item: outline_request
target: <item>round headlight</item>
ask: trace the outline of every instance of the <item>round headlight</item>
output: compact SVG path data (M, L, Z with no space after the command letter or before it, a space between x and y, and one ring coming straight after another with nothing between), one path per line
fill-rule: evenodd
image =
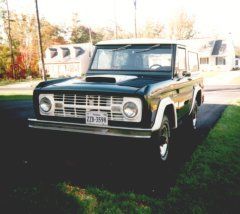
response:
M135 117L136 116L138 112L138 108L136 104L132 102L128 102L124 104L123 109L123 113L124 113L126 117L131 118Z
M51 109L52 105L50 99L46 97L43 97L40 101L40 109L45 112L49 112Z

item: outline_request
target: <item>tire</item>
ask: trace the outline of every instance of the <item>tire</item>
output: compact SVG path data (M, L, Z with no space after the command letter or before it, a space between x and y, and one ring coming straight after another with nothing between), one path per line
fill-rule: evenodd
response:
M195 101L195 105L194 103L193 109L191 113L187 118L185 122L185 127L189 130L196 130L197 118L198 108L197 101Z
M155 156L161 162L166 162L169 158L169 148L171 140L171 130L169 120L167 116L165 115L164 114L162 121L160 129L155 134L152 139L153 141L153 148Z

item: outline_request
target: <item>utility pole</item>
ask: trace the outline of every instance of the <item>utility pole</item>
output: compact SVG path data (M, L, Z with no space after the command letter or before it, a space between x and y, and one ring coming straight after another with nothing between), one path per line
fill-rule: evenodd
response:
M90 45L88 46L90 46L89 51L89 57L93 56L92 55L92 47L93 43L92 38L92 33L90 25L88 28L89 36L89 41Z
M135 38L137 38L137 12L136 14L137 10L137 0L133 0L134 2L134 26Z
M114 3L114 18L115 32L115 39L118 39L118 30L117 15L117 0L115 0Z
M41 32L41 28L39 16L38 4L38 0L35 0L36 13L37 23L38 33L38 37L39 53L41 63L42 77L45 82L47 80L45 67L43 54L42 39Z
M89 34L89 41L92 45L93 42L92 41L92 33L90 25L88 28Z
M7 11L8 28L8 36L9 44L11 59L11 67L13 78L15 78L15 72L14 65L15 63L14 58L13 47L13 43L11 33L11 24L10 13L9 9L8 0L5 0Z

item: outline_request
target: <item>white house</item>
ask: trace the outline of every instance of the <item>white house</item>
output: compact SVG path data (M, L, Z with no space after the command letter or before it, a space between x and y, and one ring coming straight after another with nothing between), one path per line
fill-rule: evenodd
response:
M209 38L205 38L203 39L198 39L184 40L185 44L186 44L198 50L200 59L200 69L204 71L228 71L232 70L235 66L235 52L233 43L231 39L232 38L223 38L215 39Z
M235 65L234 69L238 69L236 70L240 69L240 57L238 56L236 56L235 61Z
M45 50L45 68L47 72L47 73L51 78L68 77L85 74L88 68L90 60L93 47L90 43L84 43L80 44L76 44L56 45L51 46Z

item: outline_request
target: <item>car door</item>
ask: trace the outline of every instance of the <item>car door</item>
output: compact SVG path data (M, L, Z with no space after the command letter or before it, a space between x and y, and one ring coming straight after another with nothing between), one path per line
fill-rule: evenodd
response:
M188 76L189 73L187 63L188 65L187 56L187 52L185 47L178 46L176 51L175 68L174 81L174 85L173 98L177 112L178 120L179 120L189 113L191 107L191 103L193 94L193 85L191 77Z

